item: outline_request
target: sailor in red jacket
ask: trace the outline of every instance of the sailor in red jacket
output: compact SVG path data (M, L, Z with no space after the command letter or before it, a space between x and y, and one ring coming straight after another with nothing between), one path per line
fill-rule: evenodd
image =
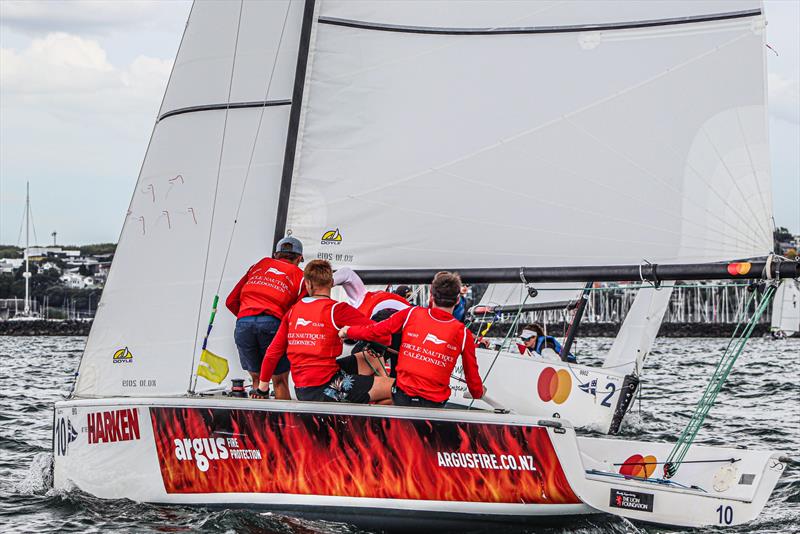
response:
M364 325L373 323L350 305L330 298L333 281L331 265L325 260L312 260L304 269L304 278L308 296L297 302L287 313L264 358L261 370L259 390L254 395L258 397L264 397L275 368L284 352L288 355L297 398L303 401L324 401L364 403L387 401L391 396L391 388L394 380L385 376L361 375L356 372L355 358L351 356L337 361L343 350L343 344L338 335L339 329L351 325Z
M226 299L226 307L237 316L236 328L234 335L242 367L251 375L254 390L259 382L259 375L264 355L279 327L282 318L303 292L303 272L297 265L303 261L303 251L301 242L293 237L286 237L278 242L274 256L270 258L265 258L249 268L247 272L237 284ZM284 354L278 364L272 379L276 399L290 399L288 383L289 361Z
M450 395L450 377L460 355L468 388L474 398L480 399L485 391L479 374L472 333L460 322L453 317L452 312L460 296L461 282L457 274L442 271L435 276L431 285L431 308L413 307L397 312L384 321L371 325L343 327L340 331L340 336L358 340L375 341L387 335L401 331L402 340L398 358L397 380L392 392L393 404L402 406L443 407Z

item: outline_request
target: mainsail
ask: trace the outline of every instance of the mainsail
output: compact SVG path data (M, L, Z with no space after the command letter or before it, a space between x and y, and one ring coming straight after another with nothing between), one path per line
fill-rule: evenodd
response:
M305 243L307 260L318 256L355 269L587 265L673 261L698 262L764 255L771 249L771 199L766 127L763 38L764 24L759 1L578 2L360 2L325 0L259 2L198 1L193 8L120 238L117 254L84 354L75 391L78 396L182 394L189 389L215 293L223 298L248 266L270 251L274 234L292 233ZM229 360L232 375L241 375L232 336L234 317L220 312L208 348ZM112 356L125 347L132 357L119 364ZM201 379L197 389L216 386Z

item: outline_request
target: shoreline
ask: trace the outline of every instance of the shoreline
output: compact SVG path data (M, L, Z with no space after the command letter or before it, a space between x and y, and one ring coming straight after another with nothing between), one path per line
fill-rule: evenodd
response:
M35 321L0 321L0 336L88 336L92 323L91 321L53 321L37 320ZM658 337L678 338L687 337L716 338L730 338L737 324L719 323L663 323L658 333ZM621 327L621 323L585 323L580 326L578 336L614 338ZM553 323L547 325L548 332L560 338L566 330L565 325L561 323ZM487 337L504 337L509 325L496 325L487 333ZM769 334L770 325L765 323L757 325L752 333L753 337L761 337ZM480 325L476 322L471 330L475 331Z

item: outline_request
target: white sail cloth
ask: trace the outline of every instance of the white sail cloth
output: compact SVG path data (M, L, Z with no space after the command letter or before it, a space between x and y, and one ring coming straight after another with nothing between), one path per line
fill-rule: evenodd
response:
M221 282L221 303L208 349L228 360L233 377L243 377L232 336L235 318L224 307L224 298L249 266L271 251L290 106L272 106L185 112L166 117L157 122L130 205L112 267L80 367L75 394L83 396L182 394L189 389L194 361L199 355L215 292ZM303 4L286 1L268 2L202 1L193 7L159 116L190 107L247 102L287 100L291 98ZM132 357L125 362L112 359L116 351L127 347ZM223 265L230 242L230 252L224 272ZM216 386L200 378L203 387Z
M473 2L421 10L420 4L401 2L321 2L309 63L287 228L308 245L309 253L357 268L419 268L617 264L650 261L709 261L768 254L771 244L771 202L765 107L763 16L640 28L524 34L448 34L468 27L495 28L610 23L758 9L758 2L629 2L515 3ZM323 234L337 230L341 240L322 240Z
M787 336L791 336L800 330L800 283L796 280L784 280L779 287L773 300L772 308L771 331L776 332L780 332Z

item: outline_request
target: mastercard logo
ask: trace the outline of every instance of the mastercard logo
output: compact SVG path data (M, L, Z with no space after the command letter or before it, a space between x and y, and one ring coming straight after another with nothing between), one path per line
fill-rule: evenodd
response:
M651 455L643 456L639 454L636 454L629 457L621 466L619 472L622 475L643 478L649 478L655 470L657 462L656 457Z
M749 273L751 269L751 263L747 262L739 262L737 263L729 263L727 267L728 273L733 276L740 275L745 275Z
M563 369L557 371L549 367L543 370L540 375L538 381L538 393L541 400L547 402L551 400L557 404L561 404L566 401L570 394L572 387L572 379L569 372Z

